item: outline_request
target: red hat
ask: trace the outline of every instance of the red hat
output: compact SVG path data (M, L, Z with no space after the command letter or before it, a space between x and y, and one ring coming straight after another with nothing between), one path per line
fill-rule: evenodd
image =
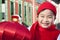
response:
M53 11L55 16L56 16L56 7L52 4L51 3L46 1L46 2L43 3L39 6L37 16L42 10L47 9L52 10Z

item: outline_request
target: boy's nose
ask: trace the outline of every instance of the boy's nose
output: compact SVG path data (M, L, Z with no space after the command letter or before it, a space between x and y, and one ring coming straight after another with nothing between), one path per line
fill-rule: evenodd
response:
M48 22L48 18L45 17L43 20L45 21L43 22Z

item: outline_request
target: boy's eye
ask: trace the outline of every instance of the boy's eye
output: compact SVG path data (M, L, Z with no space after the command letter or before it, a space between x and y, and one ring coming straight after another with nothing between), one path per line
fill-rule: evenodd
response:
M52 18L52 16L47 16L50 18Z
M40 16L43 18L44 18L44 16Z

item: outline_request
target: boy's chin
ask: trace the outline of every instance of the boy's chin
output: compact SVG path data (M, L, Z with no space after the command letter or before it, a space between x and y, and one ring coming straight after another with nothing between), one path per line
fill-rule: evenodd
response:
M49 26L42 26L42 28L49 28Z

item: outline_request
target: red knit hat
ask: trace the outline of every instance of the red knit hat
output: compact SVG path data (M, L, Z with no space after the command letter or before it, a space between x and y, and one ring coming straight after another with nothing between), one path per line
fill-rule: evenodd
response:
M45 2L41 4L40 5L38 9L38 11L37 15L42 11L45 9L49 9L54 12L55 17L56 15L56 7L52 4L51 3L46 1L47 2Z

